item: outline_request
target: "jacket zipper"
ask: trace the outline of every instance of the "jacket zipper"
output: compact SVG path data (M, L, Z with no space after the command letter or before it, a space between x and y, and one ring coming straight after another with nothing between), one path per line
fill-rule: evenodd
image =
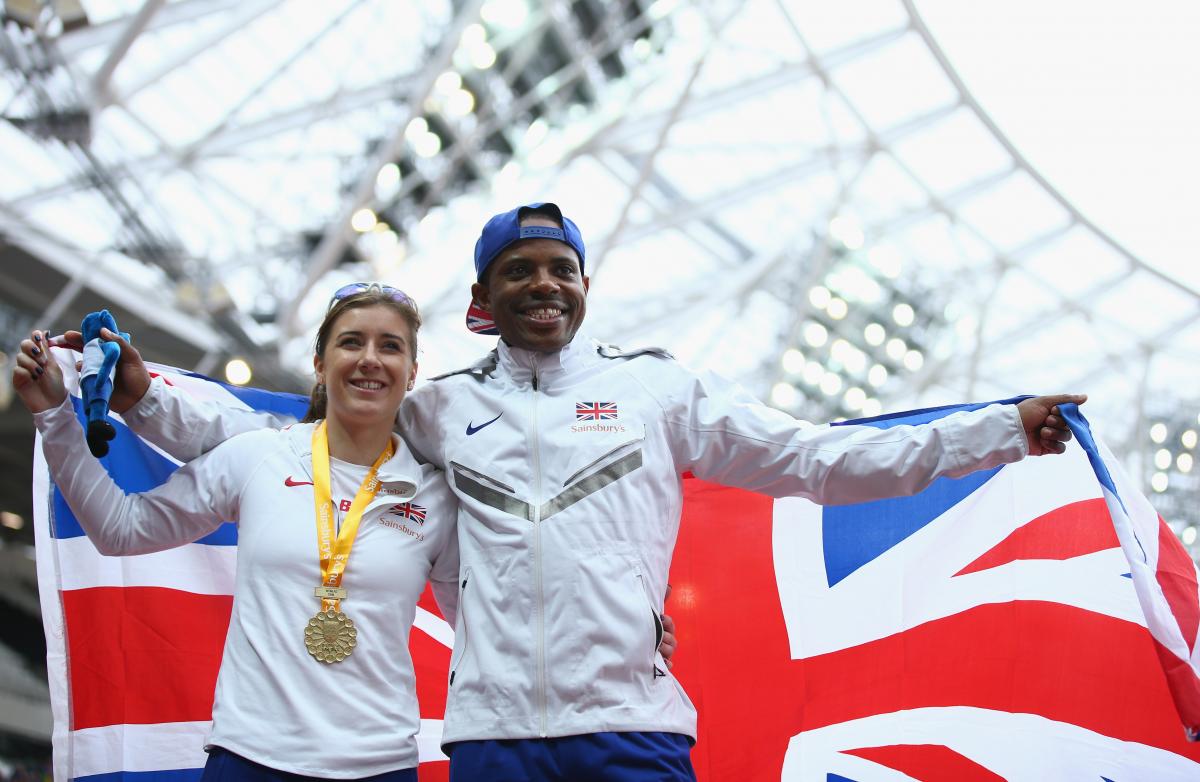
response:
M538 673L538 694L540 717L540 736L544 739L547 735L547 693L545 655L545 630L542 561L542 555L540 537L542 493L540 462L540 445L538 421L538 378L535 366L532 376L532 413L535 502L533 506L534 514L534 566L537 624L537 639L536 662Z
M461 640L462 646L449 677L449 686L453 688L457 669L462 663L465 658L469 641L469 636L467 632L465 616L465 594L470 578L470 569L468 568L461 582L461 587L459 595L458 612L462 618L461 625L463 631L461 639L455 638L456 646L459 640Z

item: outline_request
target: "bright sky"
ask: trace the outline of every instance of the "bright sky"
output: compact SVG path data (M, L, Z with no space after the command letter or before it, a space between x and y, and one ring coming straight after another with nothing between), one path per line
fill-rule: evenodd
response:
M1200 60L1195 51L1200 35L1200 4L1183 0L1149 0L1139 3L1016 0L987 4L942 0L918 0L917 8L978 101L1035 167L1092 221L1145 260L1200 288L1200 250L1196 249L1200 201Z

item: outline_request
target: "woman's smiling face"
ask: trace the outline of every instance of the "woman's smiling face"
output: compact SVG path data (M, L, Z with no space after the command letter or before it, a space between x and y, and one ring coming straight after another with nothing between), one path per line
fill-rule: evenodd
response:
M409 323L393 308L382 304L348 309L338 316L331 329L322 355L313 358L318 381L325 384L328 401L326 415L347 424L379 423L389 428L406 393L416 376L417 366L413 348L414 340Z

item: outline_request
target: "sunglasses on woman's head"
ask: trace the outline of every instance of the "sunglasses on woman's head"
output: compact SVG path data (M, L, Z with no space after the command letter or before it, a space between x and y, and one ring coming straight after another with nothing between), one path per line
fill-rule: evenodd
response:
M368 292L379 292L404 305L416 308L415 301L404 292L394 287L376 282L356 282L344 286L335 291L328 304L327 310L331 309L337 302L350 296Z

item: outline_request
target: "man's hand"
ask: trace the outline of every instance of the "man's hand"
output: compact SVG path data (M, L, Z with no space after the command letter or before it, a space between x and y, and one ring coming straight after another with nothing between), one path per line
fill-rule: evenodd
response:
M151 379L140 353L119 335L103 327L99 335L106 341L115 342L120 346L121 352L116 368L113 391L109 403L110 410L119 414L125 413L144 396L149 387ZM83 340L81 332L73 330L50 340L51 347L67 347L81 352L83 348Z
M49 357L46 332L34 330L29 337L20 343L20 351L17 355L12 378L12 386L31 413L38 413L60 406L66 397L66 391L58 362Z
M659 650L669 670L673 666L672 657L677 647L677 640L675 634L675 624L673 619L669 614L663 613L660 617L663 629L663 635L659 645ZM671 591L671 587L668 583L664 602L669 599Z
M1060 454L1065 451L1065 443L1072 438L1071 431L1059 412L1058 405L1069 403L1082 404L1087 400L1087 395L1056 395L1030 398L1017 404L1023 427L1028 440L1028 454L1033 455Z

